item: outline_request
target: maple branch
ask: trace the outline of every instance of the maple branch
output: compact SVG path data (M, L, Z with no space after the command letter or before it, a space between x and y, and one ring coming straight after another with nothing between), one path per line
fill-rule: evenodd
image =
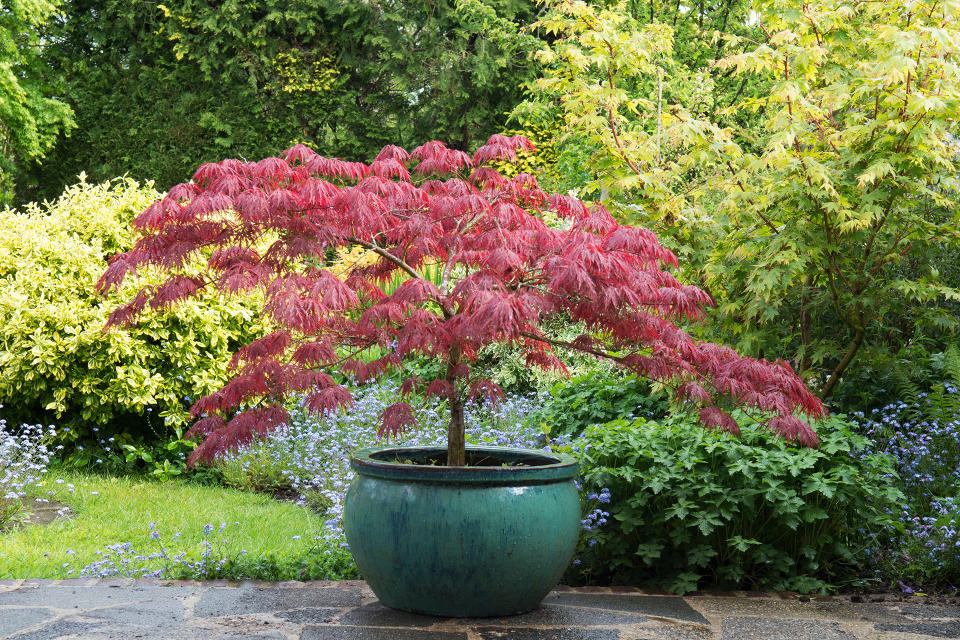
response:
M835 312L842 318L844 317L841 304L839 291L836 284L833 270L825 265L821 264L820 269L827 275L827 282L831 295L831 299Z
M445 265L441 280L440 289L441 293L446 296L448 293L449 283L453 268L454 267L453 256L450 256Z
M627 155L619 138L617 126L614 119L614 114L612 106L608 100L606 107L607 111L607 117L610 127L613 139L621 158L638 177L644 178L644 174ZM613 91L614 87L612 71L612 65L608 65L607 70L607 79L610 90ZM608 42L608 51L612 60L614 56L612 44Z
M379 343L375 340L367 338L367 343L354 351L336 361L318 366L320 369L327 369L337 366L345 362L354 358L364 351L378 344ZM303 340L299 342L303 345Z
M908 253L912 246L912 242L907 242L906 246L900 251L896 251L897 246L904 238L900 238L892 245L890 251L884 259L878 261L870 270L870 275L874 275L885 265L895 260L898 256L902 258L904 256Z
M840 377L853 359L860 347L865 337L865 330L861 328L855 331L855 335L846 352L831 374L821 393L822 398L829 398L838 382Z
M807 13L808 9L808 5L804 4L803 9L804 15L807 19L811 26L816 37L817 42L818 46L822 46L823 42L821 35L818 29L816 24L811 16Z
M839 153L838 149L834 144L832 140L829 139L829 135L821 124L819 120L816 116L811 116L811 118L814 123L818 128L823 135L821 139L825 141L831 148L835 153Z
M562 347L603 358L608 358L617 362L623 362L623 357L592 348L575 345L570 342L553 339L540 335L528 332L521 331L518 335L534 340L548 344L552 346Z
M909 146L904 147L908 137L926 116L929 112L922 112L908 131L906 131L898 142L896 148L899 153L906 154L909 150Z
M465 457L466 451L463 395L457 383L459 365L463 362L461 350L456 342L450 346L447 359L447 365L442 379L449 385L448 403L450 418L447 431L447 458L446 465L451 466L464 466L466 462Z
M839 314L839 295L832 277L834 273L841 279L846 287L853 295L857 295L861 291L853 287L846 277L846 276L836 263L836 252L827 248L826 254L830 263L828 272L835 297L835 305ZM839 240L838 235L828 219L827 211L820 204L819 209L821 215L822 225L825 233L832 239ZM833 242L834 246L839 242Z
M877 132L878 127L876 122L878 117L880 105L879 103L880 99L880 92L878 91L876 95L873 115L872 117L873 125L871 129L870 136L866 146L869 148L872 144Z
M861 268L861 272L865 271L867 267L874 242L878 233L884 225L892 208L896 195L896 191L891 189L891 193L883 212L881 219L873 225L873 228L865 246Z
M623 365L626 356L619 356L597 349L576 345L568 341L564 341L548 338L544 336L522 331L518 335L556 347L560 347L603 358L607 358ZM676 390L680 383L660 379L644 374L624 365L627 370L644 379L660 384L669 389ZM722 394L716 386L699 371L693 369L687 371L697 383L711 387L716 394Z
M811 189L815 190L806 162L805 158L802 154L798 138L794 135L794 145L797 155L797 156L801 163L808 185Z
M767 43L768 43L772 40L772 36L771 34L765 26L762 20L758 20L758 25L763 31L767 37Z
M361 240L353 236L349 236L345 239L352 243L357 244L375 252L379 255L392 262L405 271L414 278L425 279L421 274L399 257L395 256L385 249L373 243Z
M757 214L761 219L775 234L779 234L779 230L777 228L760 210L755 208ZM738 177L736 177L736 172L731 163L728 159L726 165L733 175L737 185L743 193L746 193L745 187ZM752 199L748 199L748 201L752 206L757 207Z
M904 115L907 107L910 93L910 88L912 77L911 71L908 71L905 88L904 103L899 112L902 117Z
M839 267L836 262L836 255L834 251L828 251L827 254L830 260L832 267L849 291L855 295L859 294L863 289L853 287L842 270Z
M802 286L802 291L799 322L800 322L801 343L803 347L803 355L799 364L799 372L801 375L809 369L812 365L812 360L809 354L809 349L812 342L812 315L809 307L814 281L814 274L812 271L807 273Z
M732 107L736 103L743 91L745 87L747 82L747 78L745 76L742 80L738 89L728 105L728 107Z

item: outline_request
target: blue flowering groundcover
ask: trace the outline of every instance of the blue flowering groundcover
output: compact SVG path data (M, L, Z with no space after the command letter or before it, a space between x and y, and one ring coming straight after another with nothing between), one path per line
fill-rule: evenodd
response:
M313 541L309 553L317 555L274 564L242 557L242 552L217 546L225 525L207 524L202 552L189 555L177 549L177 539L164 540L148 521L143 523L159 546L149 554L117 543L105 547L102 561L78 569L81 575L102 576L114 575L192 577L342 578L357 574L350 564L341 526L343 498L352 476L348 454L359 448L381 445L376 426L380 412L398 396L398 384L388 380L357 388L353 407L338 414L313 415L295 405L290 424L220 460L216 468L225 485L266 490L286 487L299 497L300 504L325 514L325 525L320 531L303 533ZM854 455L891 455L896 471L886 478L906 496L891 529L867 532L863 571L846 583L871 584L882 589L897 585L907 593L932 586L949 592L960 580L960 505L957 488L960 477L960 416L936 416L925 396L915 403L894 403L871 412L853 414L849 420L872 444ZM512 393L495 405L472 403L466 409L468 443L541 449L554 447L577 454L578 442L572 435L550 438L535 418L551 398L545 393ZM47 446L50 428L15 429L0 423L0 493L9 505L26 495L41 478L54 453ZM442 401L425 400L417 406L418 427L390 441L391 445L444 445L448 419ZM584 546L598 543L595 531L613 525L611 501L630 497L613 495L606 487L584 488ZM957 397L957 388L947 384L938 397Z

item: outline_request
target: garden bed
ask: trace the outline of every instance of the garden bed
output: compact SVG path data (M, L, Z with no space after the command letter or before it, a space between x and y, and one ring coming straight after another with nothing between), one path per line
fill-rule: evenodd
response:
M550 446L576 453L581 459L584 507L583 538L576 562L565 579L572 584L630 583L664 587L677 591L717 587L848 593L867 598L894 588L902 593L952 594L957 562L943 543L954 540L948 512L913 521L924 497L951 490L957 431L952 422L932 424L917 417L923 406L897 404L848 422L838 418L821 428L822 448L816 451L788 447L753 429L740 438L705 432L678 417L664 418L660 404L637 408L638 416L590 427L589 411L582 419L562 408L566 392L553 394L510 394L496 406L469 404L466 413L468 443L535 448ZM349 452L379 443L374 419L398 392L396 383L387 380L355 389L356 404L344 413L315 416L292 406L292 423L224 458L200 477L234 486L198 485L188 473L168 482L52 470L34 494L69 506L76 517L7 532L0 539L0 577L68 577L76 575L162 575L192 577L245 577L269 579L338 578L357 575L340 530L341 503L350 479ZM725 521L708 497L753 490L763 500L767 481L780 487L765 509L791 504L790 491L803 496L804 507L777 515L783 525L729 533L715 540L702 534L705 523ZM786 520L821 522L812 541L836 550L836 541L848 543L851 555L815 556L814 564L801 570L785 568L780 578L750 566L785 542L803 545L805 523L796 532ZM897 532L895 519L868 528L862 507L856 507L858 532L831 510L838 499L863 500L858 492L888 485L912 496L900 515L905 529ZM417 402L419 428L390 439L390 445L428 446L443 443L446 428L440 400ZM654 548L629 541L657 542L660 529L675 537L688 530L700 537L686 543L687 556L666 563L670 571L658 573ZM670 504L682 504L684 487L693 487L687 512L657 523L625 506L670 496ZM576 397L587 397L593 377L577 382ZM257 546L248 539L269 530L274 542ZM732 581L718 572L739 566L744 577ZM790 558L818 552L814 547L787 552ZM544 416L564 427L545 433ZM928 453L934 436L942 465ZM791 534L793 542L770 535L774 531ZM619 557L639 558L616 569ZM624 481L627 477L644 478L642 486ZM753 469L754 481L737 478ZM773 511L747 520L772 518ZM555 422L558 415L570 416L566 423ZM720 565L711 550L727 559ZM283 512L287 525L275 520ZM688 553L700 549L700 560Z

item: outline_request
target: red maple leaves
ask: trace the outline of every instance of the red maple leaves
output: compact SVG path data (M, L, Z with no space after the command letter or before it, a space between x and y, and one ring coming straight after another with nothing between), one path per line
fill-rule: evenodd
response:
M176 186L134 220L142 237L131 250L112 259L97 286L104 292L145 266L159 266L171 274L163 285L145 289L111 315L108 325L129 325L145 307L170 307L210 286L230 293L257 287L265 293L264 309L277 331L239 350L230 365L235 377L218 392L199 400L191 410L199 419L191 433L207 438L190 460L207 460L287 420L282 401L289 392L302 392L311 411L330 411L349 405L351 394L324 371L339 369L365 381L402 368L405 356L422 354L443 359L446 372L435 381L408 380L402 387L453 400L469 396L498 397L500 389L471 370L470 364L483 345L503 341L520 347L530 365L563 368L552 349L562 347L611 358L630 370L674 387L676 401L696 406L704 426L737 432L737 423L720 406L727 401L762 411L771 430L813 447L818 441L811 428L793 415L797 410L818 418L825 410L786 363L743 358L727 347L695 341L673 322L699 319L712 301L701 289L680 283L666 268L678 266L676 259L648 230L621 225L600 205L588 205L572 197L542 192L535 178L525 173L508 180L487 164L516 159L518 150L533 148L525 138L495 135L471 157L434 140L411 151L387 145L370 165L322 157L301 144L257 163L232 160L201 165L191 182ZM337 247L360 245L379 258L341 280L324 268L325 257ZM543 333L544 320L560 314L584 325L585 335L567 343ZM413 423L413 411L400 401L382 415L382 431L394 434ZM549 228L536 213L550 209L569 223L569 229ZM187 274L185 266L202 256L207 268L201 276ZM398 271L408 279L389 294L382 288ZM374 345L387 355L369 362L362 354Z

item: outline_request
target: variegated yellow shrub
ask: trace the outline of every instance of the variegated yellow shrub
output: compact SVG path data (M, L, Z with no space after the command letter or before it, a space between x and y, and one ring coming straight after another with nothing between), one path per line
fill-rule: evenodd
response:
M108 314L139 285L133 281L120 292L103 299L94 292L94 284L105 269L107 257L130 249L134 240L129 221L160 195L150 184L143 186L126 178L98 185L82 182L67 189L57 202L0 211L0 401L3 415L14 420L57 422L63 438L73 441L87 438L98 427L98 437L125 434L132 438L166 436L189 422L188 408L191 400L219 388L225 380L225 366L234 347L251 340L258 315L250 299L229 299L210 295L180 304L175 312L148 313L136 327L123 331L102 332ZM165 423L169 433L158 431ZM145 273L141 285L151 280Z
M340 248L337 252L335 261L327 269L341 279L345 279L353 269L371 265L378 261L378 257L376 253L358 245Z

